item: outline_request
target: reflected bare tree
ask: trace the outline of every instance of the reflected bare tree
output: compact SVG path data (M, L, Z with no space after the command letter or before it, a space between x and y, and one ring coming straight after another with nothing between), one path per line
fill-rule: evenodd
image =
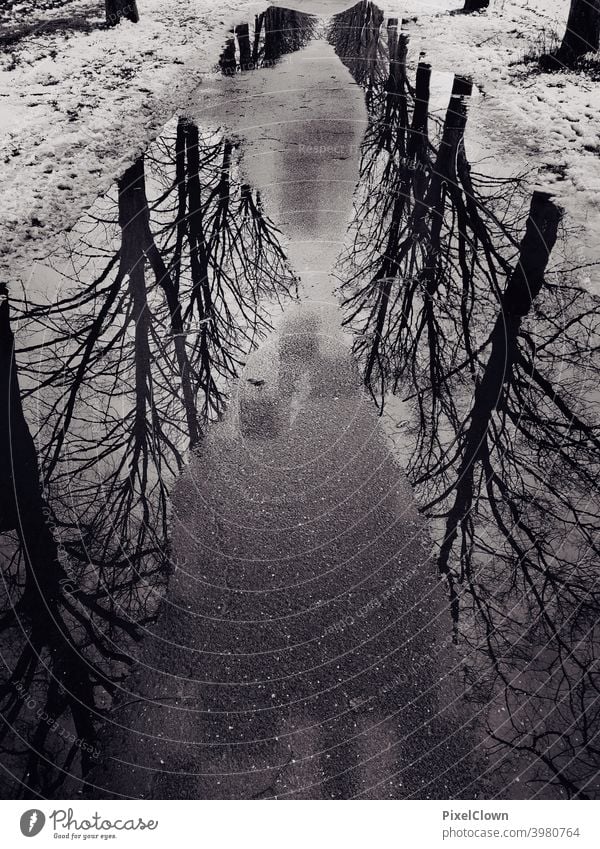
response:
M317 21L313 15L286 8L270 5L265 11L255 16L253 26L247 23L239 24L232 29L219 60L219 66L223 74L232 75L237 72L273 66L285 55L298 51L305 46L315 34Z
M349 9L335 16L329 30L328 37L342 61L347 65L357 83L365 89L367 103L371 104L372 98L387 79L387 71L389 66L387 44L381 37L381 30L384 20L384 14L376 5L366 0L362 0ZM394 51L390 42L390 54Z
M463 138L468 112L469 81L457 76L443 121L428 116L429 66L420 63L413 88L404 68L392 68L398 52L393 23L380 27L380 71L365 83L370 119L362 150L361 174L350 244L339 265L346 313L366 385L381 410L393 394L403 397L403 422L393 419L404 438L405 462L422 510L428 516L438 550L438 568L447 581L456 640L470 649L465 671L466 693L486 708L488 744L494 766L510 785L516 770L523 782L519 794L597 798L600 731L598 656L598 517L600 511L598 357L600 302L578 281L582 272L561 235L561 213L550 197L539 192L529 199L520 178L496 179L477 173L468 162ZM351 70L357 59L340 54ZM352 18L357 7L338 17Z
M3 593L0 626L7 673L1 686L3 760L14 772L10 793L20 780L24 792L55 796L69 770L85 776L96 756L96 731L132 660L134 644L155 616L169 573L169 486L186 462L186 451L199 443L207 423L222 414L229 386L250 351L270 326L269 314L296 289L275 229L262 207L260 195L240 179L234 143L217 131L201 132L193 122L182 119L123 174L115 193L99 201L46 269L54 296L11 300L18 327L16 351L6 290L2 291L1 320L3 415L8 415L1 445Z

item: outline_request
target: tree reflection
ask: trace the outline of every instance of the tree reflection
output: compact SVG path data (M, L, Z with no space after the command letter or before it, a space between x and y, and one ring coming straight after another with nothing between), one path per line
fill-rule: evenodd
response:
M549 196L537 191L530 202L519 178L497 179L477 173L468 161L463 140L471 85L457 76L443 122L428 115L430 67L420 62L413 88L407 77L403 37L365 2L338 16L330 38L352 72L364 57L379 56L379 71L357 79L366 87L370 119L362 150L361 171L349 248L339 263L347 322L354 332L354 350L361 363L365 384L381 410L393 394L403 396L407 421L397 425L404 438L407 469L423 511L429 517L437 548L437 566L447 582L457 640L472 649L465 673L469 696L488 706L488 732L494 765L509 786L516 768L530 784L527 795L597 796L600 734L598 655L598 543L600 431L598 425L598 353L600 302L578 280L581 273L561 236L561 213ZM362 36L377 19L379 46ZM360 26L360 40L346 30ZM554 247L555 263L547 268Z
M264 212L259 194L239 178L234 144L218 132L200 132L194 123L182 119L123 174L115 193L100 201L52 260L46 273L59 281L54 298L12 302L18 325L16 352L6 289L2 292L1 315L3 442L1 448L3 561L3 655L8 671L1 686L3 762L28 792L56 795L69 770L85 776L96 756L96 731L133 658L132 647L155 617L169 571L169 487L185 463L186 451L199 443L207 423L223 411L228 387L252 347L268 328L270 311L296 290L275 228ZM6 781L12 796L16 781Z
M233 28L220 57L219 66L224 75L233 75L240 71L273 66L285 55L299 50L307 44L314 35L316 28L316 18L312 15L286 8L270 5L265 11L255 16L253 27L246 23L240 24Z

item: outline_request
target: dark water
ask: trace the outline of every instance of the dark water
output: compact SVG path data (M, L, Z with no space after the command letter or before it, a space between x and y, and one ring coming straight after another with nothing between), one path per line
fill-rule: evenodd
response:
M382 413L387 412L423 513L428 517L438 545L437 568L446 578L458 643L474 651L463 672L467 698L485 706L490 751L507 782L520 778L513 795L596 795L598 790L598 543L599 491L598 358L600 300L589 292L590 269L581 267L562 227L560 210L541 194L532 199L520 177L501 179L472 167L463 140L469 109L471 82L457 76L444 120L428 115L431 68L422 62L413 74L405 71L406 37L371 4L365 2L336 17L329 38L366 95L371 120L361 150L361 175L349 245L339 264L340 289L364 383Z
M464 139L472 93L470 81L457 75L444 114L431 109L429 64L406 70L407 36L372 3L362 2L331 20L327 37L365 95L369 119L361 150L354 216L337 269L345 322L366 391L392 435L436 544L431 579L441 579L449 612L447 637L467 659L452 676L478 723L477 736L488 759L479 777L431 780L428 794L476 796L480 786L514 797L598 796L598 457L598 302L583 279L596 271L579 267L560 213L549 197L527 191L525 175L499 178L470 162ZM68 773L86 776L102 761L97 737L120 692L147 628L155 623L171 570L171 490L194 449L201 458L208 426L223 415L232 383L270 328L272 315L295 296L297 282L261 197L240 175L237 144L227 133L176 118L58 247L45 269L37 270L25 299L3 293L0 318L6 409L3 430L11 435L0 456L3 577L1 624L5 670L0 688L3 794L59 796ZM271 6L229 35L218 65L225 75L276 65L319 32L315 17ZM388 721L404 698L416 726L428 712L429 671L407 669L399 659L392 675L384 667L376 687L365 677L360 693L348 696L352 712L371 711L372 689L383 703L380 735L395 741L399 730ZM409 759L408 783L435 772L437 762L417 759L427 747L420 736L386 762L383 745L370 771L386 777L380 796L411 795L398 778ZM359 795L364 787L350 765L360 754L333 726L326 728L333 756L332 796ZM258 417L249 409L244 435L271 439L264 451L289 452L279 416ZM312 398L299 417L304 433L334 434L343 425ZM308 344L286 342L283 352L298 373L307 368L314 383L320 366L311 336ZM339 610L335 628L325 619L312 624L345 651L352 643ZM336 363L323 382L338 380L353 422L352 372ZM157 794L180 796L190 788L162 773ZM316 787L325 781L307 757L300 783ZM352 713L343 722L348 741L370 723ZM383 572L369 595L380 598L394 582L393 571ZM294 794L294 780L278 777L266 795ZM227 480L211 480L207 493L228 490L227 504L238 498ZM449 738L442 762L462 757L461 743ZM235 477L242 459L227 451L220 462ZM397 487L392 461L381 473L381 486ZM398 614L393 591L376 617ZM407 615L399 644L419 625ZM357 481L367 474L366 454L355 469ZM337 449L353 451L352 433ZM323 716L338 706L322 698ZM374 633L365 613L363 638ZM299 434L293 450L308 451ZM372 466L385 454L375 445ZM371 426L358 416L357 433Z
M277 6L269 6L265 11L256 15L253 22L239 24L232 30L220 57L219 68L224 75L233 75L239 72L274 66L286 55L299 50L307 44L315 32L317 23L316 16Z
M49 265L35 270L26 302L11 297L12 322L17 328L13 365L7 300L2 304L5 366L12 371L10 429L14 433L9 456L3 455L2 529L5 558L2 623L12 641L4 660L11 672L2 687L4 764L27 785L51 796L66 778L60 769L87 771L97 758L96 732L136 651L134 647L154 620L170 570L170 489L210 422L222 415L229 387L249 352L270 328L270 311L295 294L296 281L289 269L275 227L264 212L259 194L239 178L236 145L219 130L201 131L193 122L180 118L124 173L117 185L58 246ZM23 628L29 638L15 641L15 629ZM21 750L14 751L16 735L22 735Z

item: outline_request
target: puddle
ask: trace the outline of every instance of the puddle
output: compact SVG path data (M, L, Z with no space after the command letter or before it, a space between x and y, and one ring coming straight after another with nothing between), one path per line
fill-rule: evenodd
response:
M483 786L506 796L597 794L593 749L598 730L594 707L597 697L598 341L599 301L588 293L551 198L529 195L518 178L481 173L464 141L474 92L469 79L438 73L426 61L407 68L408 40L397 21L366 0L332 18L326 32L316 16L273 6L231 31L219 60L220 79L190 117L176 119L55 249L51 261L33 270L24 298L10 297L17 360L13 361L7 299L0 304L6 373L19 378L9 386L14 454L1 460L29 518L19 527L13 501L3 494L4 609L18 602L19 619L32 623L32 644L9 650L18 680L3 696L10 725L35 745L36 755L11 754L10 767L33 792L60 797L66 772L89 776L122 795L393 797L407 793L474 798ZM145 710L117 698L126 680L126 656L152 627L152 666L136 665ZM407 483L385 446L373 410L360 393L345 342L351 343L362 380L435 538L434 562ZM473 769L471 732L464 729L463 693L470 703L489 766ZM97 731L118 704L108 766L98 767ZM172 487L177 478L177 571L165 602L173 546ZM32 703L59 724L60 736L32 718ZM129 769L139 727L153 739ZM335 269L343 315L332 293L331 264L342 250ZM297 273L302 277L301 302L277 318L296 295ZM47 683L47 665L61 685Z
M55 586L45 589L52 621L32 658L23 693L16 692L6 705L16 733L37 734L37 754L22 768L17 757L15 771L47 794L63 779L50 764L88 771L92 762L83 747L65 750L63 738L32 722L27 700L42 704L51 696L57 720L73 738L94 739L93 725L118 691L126 659L156 617L170 569L170 490L210 422L221 417L232 382L244 367L246 357L271 328L271 318L296 292L296 279L289 269L278 232L264 210L260 194L240 177L236 144L219 130L201 129L189 119L173 120L157 141L125 172L112 192L100 199L72 232L59 241L47 265L36 265L26 287L26 301L12 295L10 305L16 338L16 363L23 408L34 442L13 445L12 467L16 476L30 482L31 492L19 492L19 510L30 514L20 530L4 537L5 595L14 598L26 581L20 614L27 620L31 605L40 605L33 585L40 567L37 556L56 565ZM73 690L84 704L78 705L69 691L47 695L41 675L47 650L58 655L52 663L64 666L68 682L75 673L81 678ZM3 523L10 529L18 526L11 498L3 506ZM40 495L27 471L39 464L44 487ZM42 533L47 547L39 553L32 540ZM82 658L76 665L67 659L73 651ZM66 645L55 629L71 635Z
M243 71L273 67L286 55L302 49L316 33L317 18L313 15L303 13L295 10L270 5L265 11L255 15L253 23L240 23L233 28L220 57L219 68L223 75L231 76Z
M598 396L600 300L588 292L575 251L562 236L559 210L541 193L532 198L518 178L491 178L470 162L464 139L470 104L470 81L455 77L445 117L429 107L433 70L423 61L414 72L406 69L407 38L370 3L362 3L336 17L328 37L365 92L370 122L361 150L360 181L355 197L355 217L338 270L345 313L365 385L382 414L396 452L407 469L422 511L428 517L437 545L437 568L447 581L457 639L469 658L463 669L466 697L483 706L490 757L510 795L520 798L539 789L560 796L597 791L596 772L585 751L599 732L594 709L599 687L592 672L597 659L599 465Z
M430 659L451 657L453 649L443 636L449 617L434 574L426 566L425 535L404 476L392 460L377 427L377 419L360 388L332 288L331 269L344 238L356 177L357 153L366 118L361 93L327 41L317 38L276 68L261 69L224 81L222 92L197 106L197 116L224 115L243 149L243 169L264 192L265 205L282 229L293 267L301 275L300 302L286 310L274 333L252 355L225 417L210 432L177 486L174 547L180 557L160 620L131 687L148 697L143 715L127 704L115 712L106 762L93 772L93 783L112 792L148 796L181 787L200 798L342 798L357 794L392 797L418 785L424 794L444 794L464 781L470 738L460 727L456 703L440 705L439 676ZM431 627L420 627L423 608L415 599L424 599ZM140 736L154 741L150 746L137 746Z

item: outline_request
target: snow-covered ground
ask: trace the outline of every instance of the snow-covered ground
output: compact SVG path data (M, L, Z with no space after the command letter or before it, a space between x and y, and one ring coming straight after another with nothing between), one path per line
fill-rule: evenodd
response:
M252 8L243 0L223 0L216 12L207 0L140 0L141 19L137 25L125 21L113 30L98 29L91 32L51 30L47 22L54 16L80 15L87 6L90 20L101 20L102 9L96 0L77 0L44 13L35 32L16 42L0 56L0 180L1 186L0 247L4 268L16 258L47 250L52 234L73 224L99 193L105 191L115 178L183 104L217 60L227 28Z
M541 73L535 63L527 60L551 49L559 43L565 30L570 0L491 0L489 13L469 15L447 15L416 19L406 26L411 34L410 54L415 62L422 50L436 70L470 74L483 95L474 99L468 126L467 145L488 157L490 172L499 173L506 169L526 172L532 185L538 183L551 187L567 213L565 225L577 233L577 246L582 262L598 261L598 234L600 230L600 85L584 72Z
M46 18L51 16L52 13L65 7L69 12L72 5L71 0L3 0L3 4L0 8L0 25L19 25L33 17L38 22ZM51 15L47 15L48 11Z
M53 233L72 225L174 113L184 108L196 86L210 87L210 78L228 27L235 21L249 20L258 7L243 0L225 0L217 5L204 0L140 0L140 24L123 23L114 30L88 29L101 19L103 4L95 0L67 0L55 8L53 0L47 0L36 8L36 29L8 48L0 58L0 143L1 147L0 262L5 266L49 249ZM600 223L600 92L598 84L582 73L541 74L525 57L544 51L564 30L570 0L491 0L489 12L471 15L452 14L463 0L395 0L380 4L387 14L409 19L406 27L411 34L410 59L414 63L422 50L437 71L471 73L482 95L474 100L467 142L490 157L491 167L530 171L532 182L552 183L568 213L568 223L577 229L581 252L590 257ZM291 0L287 5L328 16L345 6L335 0ZM8 26L32 22L27 0L15 4ZM72 16L79 24L70 30L52 28L51 21Z

